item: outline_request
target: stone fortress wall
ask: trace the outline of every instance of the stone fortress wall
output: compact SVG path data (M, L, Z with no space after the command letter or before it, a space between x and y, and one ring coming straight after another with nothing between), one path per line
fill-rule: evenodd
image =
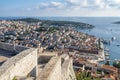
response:
M14 46L16 45L6 43L0 42L0 49L6 50L9 51L16 51L14 52L18 53L24 50L29 49L29 48L22 46L17 46L19 45Z
M41 60L45 61L46 64L47 60L49 60L47 64L45 66L41 71L42 72L39 72L44 74L39 74L38 78L36 79L39 80L76 80L76 78L73 68L73 59L68 56L67 54L62 54L64 55L58 56L53 54L49 55L43 54L39 56L43 56L41 57L45 58ZM46 53L45 51L44 53ZM45 57L46 56L48 57ZM42 63L43 65L43 62Z
M64 63L62 65L62 80L76 80L76 78L73 68L73 62L72 58L69 59L64 61Z
M37 80L61 80L61 58L59 56L56 56L52 57L42 70L40 72L38 78L37 76ZM42 73L42 74L41 75L41 73Z
M58 56L57 57L56 53L52 52L48 53L50 52L44 52L40 58L40 55L38 55L38 49L36 48L28 48L19 46L15 46L15 48L19 53L20 51L20 53L13 57L9 59L0 66L0 80L12 80L15 76L24 77L28 75L28 74L32 76L33 77L35 77L35 80L76 80L75 74L73 70L72 59L71 57L70 59L68 55ZM13 51L14 49L14 45L8 44L0 43L0 49L8 50L9 51ZM41 65L41 61L44 66L42 69L38 67L41 66ZM44 61L42 62L43 61L38 60L40 59ZM45 64L43 64L44 62Z
M33 70L34 70L35 67L36 69L37 64L37 49L32 48L27 50L26 50L13 57L9 59L1 66L0 67L0 80L11 80L16 76L23 76L21 77L26 76Z

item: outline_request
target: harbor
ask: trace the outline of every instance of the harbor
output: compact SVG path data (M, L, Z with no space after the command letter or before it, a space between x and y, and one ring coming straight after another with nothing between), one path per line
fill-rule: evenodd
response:
M83 30L77 29L78 31L83 32L90 35L94 35L95 37L105 39L103 40L108 40L109 43L110 41L110 45L105 45L104 43L105 48L106 46L108 50L109 49L110 58L111 60L120 59L120 52L119 54L120 50L120 39L119 35L120 33L120 29L119 25L115 24L112 23L115 21L119 21L120 19L120 18L112 17L88 17L90 18L82 17L66 17L68 18L62 17L63 18L59 17L53 17L49 18L45 17L38 17L41 19L45 20L47 19L52 20L56 20L60 21L58 20L70 21L83 22L91 24L95 26L95 28L91 30ZM112 37L113 37L113 41L111 42Z

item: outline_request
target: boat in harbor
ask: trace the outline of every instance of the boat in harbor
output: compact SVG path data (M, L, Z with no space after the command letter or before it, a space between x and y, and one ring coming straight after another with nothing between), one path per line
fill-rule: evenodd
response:
M104 57L107 59L105 60L110 60L110 57L108 56Z
M110 45L111 44L111 40L108 40L104 39L102 40L103 44Z
M111 38L112 41L116 40L116 37L115 36Z
M106 48L103 50L109 52L109 50L110 49Z
M105 56L110 56L110 54L109 53L105 53Z

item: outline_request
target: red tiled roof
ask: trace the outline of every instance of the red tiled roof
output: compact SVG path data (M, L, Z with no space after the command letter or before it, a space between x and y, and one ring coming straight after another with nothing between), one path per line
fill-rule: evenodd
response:
M103 65L102 68L108 70L115 72L119 70L118 69L112 66L107 65Z

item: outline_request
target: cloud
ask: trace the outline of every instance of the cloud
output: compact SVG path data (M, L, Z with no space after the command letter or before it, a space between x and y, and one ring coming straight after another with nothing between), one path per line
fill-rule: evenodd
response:
M74 9L75 8L87 8L91 9L89 8L94 9L92 8L96 9L94 8L98 9L102 8L106 8L107 4L106 5L106 0L63 0L63 2L57 2L53 1L46 3L41 3L39 6L39 8L44 9L52 8L53 9L66 9L69 8L67 9L72 8Z
M29 8L27 9L28 11L32 9L44 9L42 10L48 9L52 9L61 10L61 9L65 10L69 10L73 9L71 10L78 9L82 9L80 8L89 9L94 9L92 10L97 9L101 9L116 8L120 8L120 0L65 0L61 1L54 1L46 2L42 2L38 5L37 5L33 8Z
M107 0L108 5L112 8L120 8L120 0Z
M35 8L46 9L51 8L56 9L60 9L64 7L64 6L65 5L60 2L50 1L52 2L46 3L42 3Z
M106 0L80 0L76 1L76 4L79 4L78 7L87 8L88 8L91 9L89 8L94 9L101 9L106 8L106 4L107 5L105 1ZM80 3L80 1L81 1L81 2Z
M35 4L33 8L33 5L32 8L27 8L27 9L30 13L30 10L35 12L35 11L40 14L45 15L51 15L49 16L56 15L54 16L62 15L66 16L66 15L70 16L71 15L77 15L75 16L83 15L87 16L87 15L91 16L98 15L102 16L103 15L109 15L107 16L111 15L110 16L115 14L116 15L118 15L120 13L119 8L120 10L120 0L64 0L59 1L55 0L57 1L42 2L36 5ZM114 14L113 13L114 11Z

